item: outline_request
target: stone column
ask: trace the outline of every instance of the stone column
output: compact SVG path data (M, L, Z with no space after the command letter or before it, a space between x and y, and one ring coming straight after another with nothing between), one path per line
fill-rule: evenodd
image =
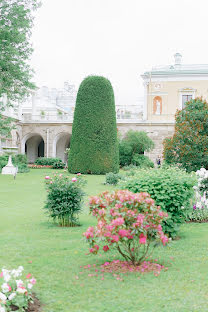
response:
M49 155L49 130L47 127L46 134L46 156L48 159Z
M147 116L148 106L147 108L148 104L148 100L147 98L148 94L147 90L148 86L149 83L146 81L142 84L144 85L144 100L143 115L143 120L147 120Z

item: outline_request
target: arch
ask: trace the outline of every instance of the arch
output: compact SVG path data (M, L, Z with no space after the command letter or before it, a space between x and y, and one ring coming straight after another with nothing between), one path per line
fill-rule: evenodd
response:
M57 134L55 138L54 137L53 146L53 157L57 157L61 159L62 161L66 163L67 161L67 155L65 152L67 147L68 149L70 145L70 142L71 134L70 134L67 132L62 132L58 134Z
M43 137L40 134L36 133L29 133L22 139L21 148L21 153L23 154L27 154L28 162L30 163L34 163L37 158L40 157L44 157L45 151L45 145Z
M153 100L153 114L157 115L161 115L162 113L162 97L160 96L155 96Z

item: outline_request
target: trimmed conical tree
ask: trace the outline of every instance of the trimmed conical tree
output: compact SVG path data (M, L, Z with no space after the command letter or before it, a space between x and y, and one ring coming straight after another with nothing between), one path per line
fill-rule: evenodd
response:
M68 166L69 172L76 173L81 172L81 173L104 174L108 172L118 172L119 168L119 155L117 135L116 120L114 93L110 81L104 77L96 76L89 76L83 80L79 88L77 96L72 131Z

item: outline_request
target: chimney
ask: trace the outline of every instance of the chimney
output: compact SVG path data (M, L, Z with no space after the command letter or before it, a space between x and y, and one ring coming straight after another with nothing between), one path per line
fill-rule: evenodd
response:
M176 53L174 56L175 62L175 67L180 67L182 59L182 55L180 53Z

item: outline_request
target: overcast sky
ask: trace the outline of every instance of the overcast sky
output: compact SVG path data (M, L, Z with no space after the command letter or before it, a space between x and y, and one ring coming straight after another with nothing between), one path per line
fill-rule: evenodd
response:
M140 75L145 71L156 65L173 63L173 53L180 52L183 56L183 63L208 63L208 46L207 37L208 23L207 19L208 5L208 0L82 0L42 0L42 6L36 13L35 23L32 38L34 50L32 61L32 65L35 71L35 81L38 86L61 87L64 81L68 81L78 87L85 76L93 74L102 75L110 79L113 86L116 98L116 104L127 105L133 105L138 102L138 98L143 96L143 85Z

